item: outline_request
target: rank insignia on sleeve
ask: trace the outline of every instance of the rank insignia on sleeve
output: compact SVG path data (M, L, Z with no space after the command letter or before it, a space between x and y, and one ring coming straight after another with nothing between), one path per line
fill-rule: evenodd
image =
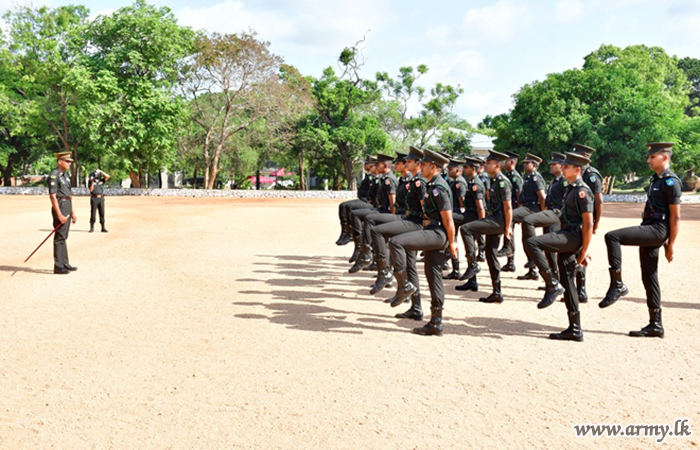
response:
M581 199L585 198L586 194L584 190L580 190L579 192L579 196Z
M669 186L673 186L675 182L674 181L672 178L668 178L666 181L666 184Z

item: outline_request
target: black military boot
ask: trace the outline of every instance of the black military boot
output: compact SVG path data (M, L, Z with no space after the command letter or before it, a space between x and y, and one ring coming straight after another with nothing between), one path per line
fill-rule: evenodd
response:
M90 227L89 231L90 233L94 232L94 223L90 223Z
M349 243L352 239L350 235L348 234L347 229L348 228L346 224L342 222L341 227L341 231L342 229L340 236L336 242L335 244L339 246L345 245Z
M507 261L506 265L502 267L501 271L504 272L515 272L516 270L515 264L514 261L514 257L510 256Z
M514 254L512 249L511 248L510 243L510 239L504 239L502 248L498 251L496 256L500 258L501 257L507 257L511 258Z
M105 227L104 223L101 223L101 232L105 233L109 232L108 231Z
M54 266L54 274L69 274L71 271L64 267L62 267Z
M472 278L481 271L481 269L478 263L474 262L472 262L468 267L464 274L458 278L462 281L470 279Z
M467 291L471 290L472 291L477 292L479 288L476 275L475 277L470 278L465 284L461 285L455 287L456 290L461 291Z
M588 299L585 282L586 282L586 276L582 269L578 271L576 277L577 290L579 303L587 303Z
M427 336L441 336L443 331L442 322L442 308L437 306L431 306L431 318L429 322L422 327L413 329L412 332L416 334Z
M371 247L366 244L362 244L360 254L355 262L351 268L349 269L349 273L354 273L358 272L363 269L370 266L372 264L373 260L371 253Z
M477 256L476 261L479 262L484 262L486 261L485 256L483 249L480 249Z
M662 323L661 309L649 309L650 320L649 324L645 327L638 331L630 331L628 336L635 337L655 337L664 338L664 331Z
M77 271L78 269L78 268L69 264L65 264L64 267L66 270L71 271Z
M375 282L370 291L370 295L374 295L381 291L390 284L393 277L393 275L389 269L386 258L379 258L377 261L378 272L378 276Z
M569 327L565 330L559 333L553 333L549 335L550 339L559 340L565 340L581 342L583 341L583 337L581 328L580 323L580 312L578 311L574 312L568 311L569 321Z
M378 267L376 261L372 260L372 262L367 266L361 269L364 271L377 271L378 269Z
M360 254L361 250L361 238L358 236L354 237L353 236L354 248L354 249L352 254L348 262L350 263L354 263L356 261Z
M518 280L538 280L539 276L536 270L532 267L530 267L528 272L526 274L518 276L517 277Z
M528 269L532 269L536 268L536 266L534 262L530 260L528 260L524 266L524 268Z
M455 280L460 278L460 273L459 275L460 267L459 258L453 258L451 259L452 263L452 272L447 275L443 275L443 279L450 280Z
M412 304L410 309L403 313L399 313L394 316L397 318L402 318L415 320L420 322L423 318L423 314L421 306L420 292L415 292L411 297L411 302Z
M504 300L501 290L501 284L500 280L493 283L493 293L487 297L483 297L479 299L480 302L487 303L502 303Z
M407 278L407 274L406 270L400 270L402 271L397 271L393 274L397 281L397 290L396 294L390 303L390 307L395 307L409 300L412 295L418 291L418 287L413 285Z
M610 276L610 286L604 299L597 305L601 308L605 308L616 302L619 298L628 294L629 292L628 288L624 285L621 279L621 269L617 269L609 268Z
M564 295L565 289L553 275L551 270L541 272L542 277L545 281L546 285L545 294L542 300L537 305L538 309L543 309L552 305L556 300L559 296Z

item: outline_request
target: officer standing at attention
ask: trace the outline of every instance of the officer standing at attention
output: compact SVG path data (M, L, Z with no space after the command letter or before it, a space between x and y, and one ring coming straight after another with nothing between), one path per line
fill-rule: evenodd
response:
M523 163L525 174L523 188L519 198L520 206L513 211L513 222L517 224L522 223L524 219L545 209L545 202L546 198L545 193L546 185L542 176L537 170L543 159L527 152ZM540 278L535 270L535 265L529 258L524 268L529 269L527 274L516 277L519 280L536 280ZM533 236L527 236L523 228L522 236L523 246L528 238Z
M105 228L105 215L104 192L104 184L109 180L110 176L106 173L99 169L97 169L91 173L89 179L89 189L91 193L90 206L91 206L90 227L89 232L94 232L94 226L96 218L96 212L99 211L100 222L101 226L101 232L105 233L109 231Z
M464 172L468 185L464 204L465 208L464 217L464 223L469 223L486 217L486 212L484 204L485 194L485 189L477 172L482 163L478 158L467 157ZM475 277L473 277L464 284L456 287L457 290L467 290L478 291L478 285ZM477 242L474 243L475 247L480 239L484 240L483 235L478 235L473 237ZM466 253L467 244L465 240L464 246ZM460 277L460 280L464 278Z
M648 325L638 331L631 331L629 335L635 337L664 337L661 313L661 293L658 277L658 261L659 249L663 244L665 251L665 256L669 263L673 261L675 243L680 227L681 180L669 168L674 143L648 143L647 162L651 170L655 172L651 179L641 225L610 231L605 236L608 253L610 276L611 280L609 289L604 299L599 303L599 307L604 308L611 305L622 296L628 294L628 289L623 283L621 277L622 260L621 245L639 246L642 280L645 287L650 320Z
M50 172L48 182L49 194L52 207L53 227L58 227L54 235L54 274L67 274L78 269L71 265L69 263L66 241L68 237L70 227L69 216L73 223L76 223L77 219L72 207L70 178L66 172L70 167L73 161L70 152L63 152L59 153L55 153L58 167Z
M546 283L546 290L543 300L536 305L541 309L552 305L560 295L564 294L569 321L569 327L560 333L549 334L551 339L559 340L584 341L581 328L578 296L574 278L578 266L587 264L589 246L593 235L593 193L581 178L582 170L590 161L587 157L574 153L566 153L566 158L562 166L564 175L570 183L565 192L560 220L561 230L528 239L525 248L528 255L534 261ZM552 271L545 256L545 251L558 253L558 262L562 285Z
M465 197L467 193L467 182L462 175L463 161L455 159L450 159L448 165L449 183L451 191L453 203L453 213L452 213L455 230L465 223L466 218L462 212L465 206ZM459 257L451 259L453 272L443 276L443 279L458 279L460 275L459 272ZM446 253L446 258L449 256Z
M526 242L530 238L536 236L536 227L543 227L545 233L560 231L560 215L566 186L568 186L568 180L563 177L561 166L565 159L565 154L554 152L551 154L550 169L550 173L555 177L548 189L545 201L545 210L525 217L522 222L523 241ZM545 252L549 261L550 269L558 278L556 254L551 252ZM539 290L545 290L545 287L540 287Z
M511 237L512 208L511 201L512 197L510 182L501 171L501 167L508 158L507 155L492 150L486 159L486 170L491 177L491 183L489 197L489 205L490 215L482 219L465 224L460 228L465 244L469 266L463 278L468 280L475 276L481 270L476 260L476 250L474 242L474 235L481 234L486 236L486 243L485 252L492 282L493 294L478 300L487 303L499 303L503 302L500 277L501 267L496 254L501 234L506 240Z
M341 227L341 234L335 245L345 245L352 240L352 233L349 223L350 218L348 216L350 211L357 209L369 208L368 195L369 187L375 176L370 172L373 164L368 155L364 162L364 169L365 175L358 188L357 193L357 199L342 202L339 206L339 216Z
M505 173L512 186L512 195L511 204L514 211L519 205L519 197L523 188L524 180L517 170L518 154L511 152L505 152L508 157L505 166ZM507 263L503 268L503 272L516 272L514 260L515 246L512 237L514 237L514 227L515 223L511 222L511 229L510 238L504 239L503 246L497 253L498 258L507 256Z
M600 224L600 220L602 216L604 199L603 201L602 183L603 179L599 171L589 164L583 171L582 178L592 191L594 195L594 224L593 233L595 234ZM587 303L588 299L586 288L586 266L582 266L576 276L576 280L579 298L579 303ZM590 161L595 150L594 148L579 144L574 144L573 152L579 154L586 156Z
M423 222L423 230L402 234L391 239L390 245L391 257L398 286L396 297L391 303L392 307L398 306L417 292L418 286L408 281L406 267L406 252L423 250L425 254L425 272L431 294L431 320L422 327L413 329L414 333L422 335L441 335L443 330L442 323L442 313L444 302L444 288L442 278L442 268L444 260L444 251L447 246L453 259L457 254L457 248L454 240L455 232L452 216L452 202L450 189L441 174L443 166L448 163L448 158L426 149L421 164L422 174L429 179L424 204L425 216Z

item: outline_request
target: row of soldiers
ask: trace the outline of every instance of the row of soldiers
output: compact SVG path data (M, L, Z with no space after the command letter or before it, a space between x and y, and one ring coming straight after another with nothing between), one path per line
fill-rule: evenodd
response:
M582 341L579 303L587 303L586 278L590 243L600 224L603 208L602 176L590 163L596 149L576 143L570 153L552 153L549 165L553 180L548 187L538 169L543 162L540 157L528 153L523 161L524 177L517 172L518 154L490 151L485 159L467 156L457 160L443 153L409 147L409 152L393 156L378 154L365 160L365 177L359 187L356 199L339 205L341 233L336 245L355 243L349 273L367 270L378 272L370 293L374 295L397 282L396 295L386 300L393 308L409 301L412 306L396 318L423 320L417 268L418 252L423 252L426 276L431 296L431 320L412 332L422 335L441 335L443 330L444 279L466 280L457 290L479 291L477 275L481 270L479 262L487 262L492 285L492 293L478 300L485 303L504 302L500 277L502 271L515 271L514 224L522 224L522 244L527 256L527 273L517 277L521 280L545 280L544 296L537 306L542 310L563 296L570 324L563 332L550 334L550 339ZM630 291L621 280L621 245L638 246L650 320L648 325L629 336L664 337L661 317L661 295L657 273L659 248L664 245L667 259L671 263L680 220L681 182L669 168L674 143L649 143L647 147L647 161L654 175L651 179L641 225L613 231L606 234L611 285L599 306L605 309ZM461 276L457 244L458 230L463 242L468 266ZM452 272L442 275L450 259ZM504 267L498 260L502 257L508 258ZM538 236L535 228L543 228L544 233ZM498 249L502 236L504 245Z

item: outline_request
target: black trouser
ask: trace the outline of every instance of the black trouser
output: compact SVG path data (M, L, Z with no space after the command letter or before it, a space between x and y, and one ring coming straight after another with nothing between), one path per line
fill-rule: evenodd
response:
M390 251L392 263L395 271L407 270L407 252L425 251L424 269L431 295L431 306L443 308L444 300L444 287L442 279L442 268L444 260L444 252L448 242L446 232L442 227L430 228L405 233L390 239Z
M379 225L393 222L401 220L401 216L395 214L389 213L377 213L366 216L364 220L362 236L363 242L367 244L373 244L372 231L373 228ZM376 255L376 248L374 248L375 252Z
M510 248L515 253L514 232L515 224L522 223L525 218L533 214L540 212L541 208L538 202L534 204L525 205L514 209L512 213L511 231L512 231L511 235ZM524 246L527 239L525 237L524 231L522 241Z
M641 226L628 227L608 232L605 237L608 253L609 264L612 269L621 269L622 265L621 245L639 246L641 273L647 296L647 306L651 309L661 309L661 293L658 278L658 266L659 248L665 243L668 238L670 230L667 222L659 221L644 221Z
M54 266L62 270L69 261L66 241L68 237L72 216L68 217L72 213L72 203L70 199L57 199L61 213L69 219L57 229L54 235ZM53 227L56 228L60 223L58 217L54 209L52 207Z
M460 227L460 231L466 247L467 259L470 264L476 260L477 252L474 236L480 234L486 236L485 245L485 254L491 277L493 283L500 281L500 274L501 266L496 255L501 236L504 232L505 226L505 219L502 212L465 224Z
M378 209L373 207L368 207L370 208L357 209L350 212L351 220L349 223L352 227L353 237L361 237L362 235L364 218L372 214L376 214L380 211Z
M549 233L558 231L561 229L560 222L560 210L547 209L527 216L522 221L523 245L525 246L528 239L537 235L535 228L539 227L543 227L545 233ZM550 267L553 268L557 266L557 258L556 253L546 252L546 255L549 261Z
M91 209L90 224L93 225L96 219L96 211L99 211L100 222L103 226L105 223L105 208L104 197L91 197L90 201Z
M351 218L350 213L356 209L360 209L373 208L368 202L360 199L355 199L344 202L339 205L339 217L341 224L345 224L350 223Z
M371 231L374 249L378 259L383 258L389 258L389 253L387 245L387 239L392 239L397 236L415 231L421 231L423 228L420 219L418 218L412 220L404 219L383 224L373 227ZM409 281L417 287L419 286L419 282L416 265L416 251L406 251L406 268Z
M463 213L459 213L453 212L453 219L456 231L460 229L462 225L473 222L474 221L479 220L478 215L476 211L470 211L468 210ZM481 250L483 248L483 244L481 241L485 240L483 235L472 235L471 239L475 241L478 246L478 250ZM467 243L466 239L462 233L462 237L464 245L464 250L467 254Z
M560 278L560 282L566 291L564 297L567 310L573 312L578 311L579 300L575 282L575 275L577 266L576 255L581 250L582 240L582 233L580 227L572 227L530 238L525 245L526 252L541 272L552 271L544 252L557 253Z

